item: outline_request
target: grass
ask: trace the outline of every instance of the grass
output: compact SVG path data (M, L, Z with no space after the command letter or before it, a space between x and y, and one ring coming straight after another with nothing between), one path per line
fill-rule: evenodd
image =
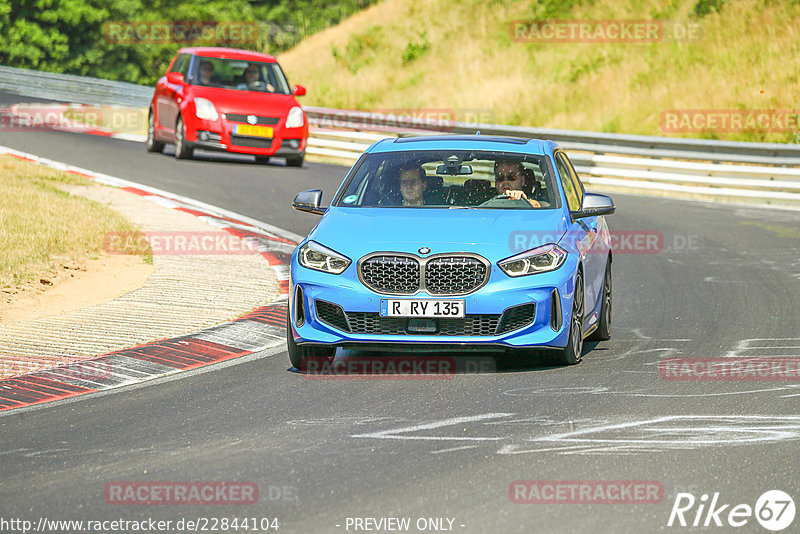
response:
M96 258L103 249L104 236L109 232L135 232L134 226L115 211L96 202L77 196L71 195L57 186L62 185L89 185L89 180L83 177L54 170L9 156L0 156L0 252L0 287L16 286L33 279L39 274L55 268L55 261L77 261Z
M490 122L552 128L772 142L800 142L798 132L691 133L666 135L660 128L662 111L678 109L800 109L800 2L757 0L683 0L634 2L619 0L522 1L516 0L384 0L307 39L278 58L292 81L309 87L303 104L350 109L438 108L455 110L457 118L470 112L493 118ZM555 19L593 20L624 19L698 22L703 33L698 40L646 43L569 43L515 42L511 33L511 22Z

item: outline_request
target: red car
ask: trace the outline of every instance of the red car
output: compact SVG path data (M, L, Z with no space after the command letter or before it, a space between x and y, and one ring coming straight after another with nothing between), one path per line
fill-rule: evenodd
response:
M199 148L255 155L257 162L268 162L271 156L285 157L288 166L302 166L308 135L308 121L295 97L305 95L306 89L298 84L292 90L277 60L269 55L237 49L209 47L182 48L173 59L165 76L158 80L150 106L146 146L149 152L161 152L166 143L174 143L176 159L192 158L194 148Z

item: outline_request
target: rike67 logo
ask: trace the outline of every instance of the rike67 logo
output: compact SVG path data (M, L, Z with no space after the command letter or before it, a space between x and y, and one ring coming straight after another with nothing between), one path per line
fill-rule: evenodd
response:
M677 493L669 518L667 526L698 527L729 527L737 528L747 525L755 517L756 521L765 529L775 532L782 531L791 525L795 519L796 508L793 499L786 493L780 490L771 490L763 493L757 500L753 508L748 504L731 505L722 501L719 492L715 492L709 500L709 494L704 494L698 499L691 493Z

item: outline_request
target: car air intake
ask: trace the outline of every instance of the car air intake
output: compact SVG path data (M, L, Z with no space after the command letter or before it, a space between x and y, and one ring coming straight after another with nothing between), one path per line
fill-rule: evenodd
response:
M323 300L316 300L315 303L317 315L320 321L343 331L350 331L344 312L340 306Z
M304 296L302 288L299 284L296 287L294 299L295 318L295 322L298 327L305 325L305 315Z
M449 318L425 319L425 329L412 322L421 320L399 317L386 317L373 312L343 312L340 306L319 299L316 303L317 314L322 322L348 333L376 335L419 335L442 336L494 336L514 331L533 323L534 319L535 305L531 303L508 308L503 314L468 314L463 318Z
M561 316L562 312L560 298L559 293L557 289L553 289L551 293L550 312L550 326L554 331L558 331L561 327Z
M256 116L256 122L250 124L267 125L275 125L279 123L280 117L274 117ZM239 114L227 113L225 116L226 119L233 122L246 123L251 123L248 120L248 115L243 114Z

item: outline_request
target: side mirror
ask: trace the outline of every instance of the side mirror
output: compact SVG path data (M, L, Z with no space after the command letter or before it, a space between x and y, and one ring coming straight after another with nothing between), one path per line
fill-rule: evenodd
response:
M571 214L573 220L588 217L606 215L614 214L616 208L611 197L605 195L590 193L586 193L584 196L582 209Z
M294 96L302 96L306 95L306 89L304 86L300 85L295 85L293 92Z
M304 191L297 194L292 204L292 208L299 211L307 212L322 215L327 209L320 207L323 192L321 190L315 189L313 190Z
M166 76L167 78L167 82L173 84L184 84L184 76L182 73L174 72L168 72Z

